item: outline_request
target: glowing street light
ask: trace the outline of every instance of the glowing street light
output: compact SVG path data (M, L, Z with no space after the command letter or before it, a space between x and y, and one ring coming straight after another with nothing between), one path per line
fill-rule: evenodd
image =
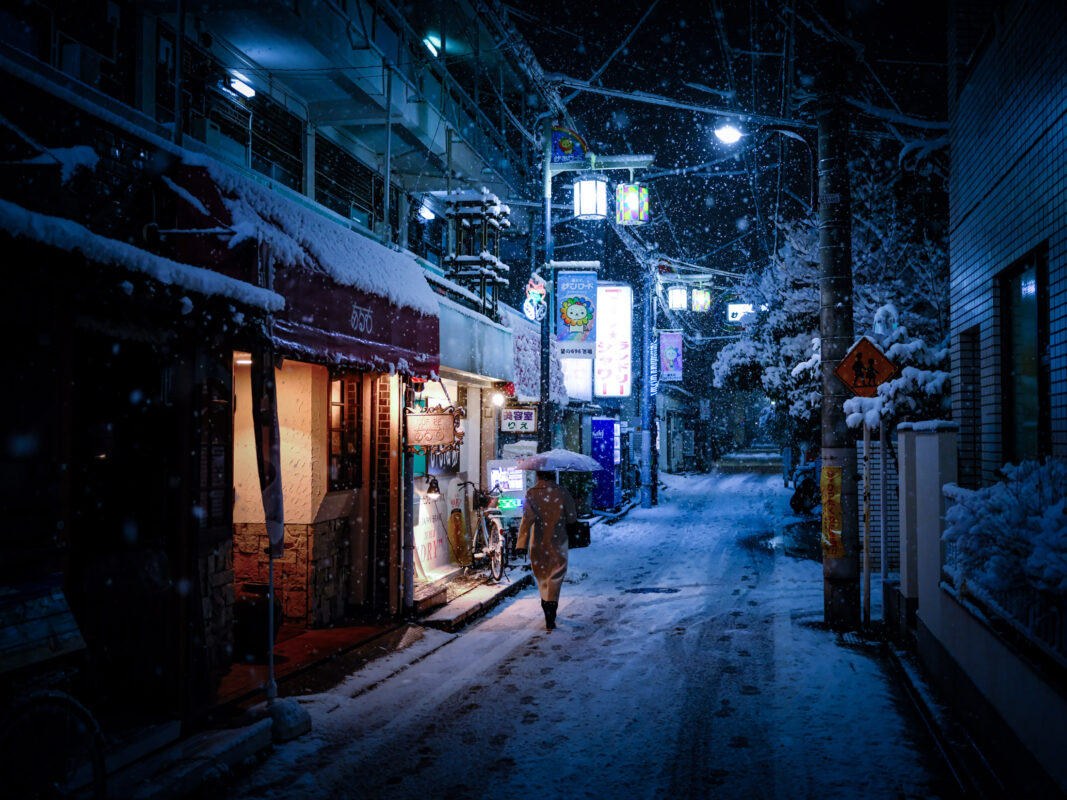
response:
M731 124L726 124L718 127L714 132L719 141L725 144L734 144L742 138L742 134L740 130Z
M686 287L682 286L673 286L668 288L668 306L670 310L686 310L688 306L688 291Z
M697 312L709 312L711 304L711 294L709 290L703 289L692 289L692 311Z
M648 189L636 183L619 183L616 188L616 223L622 225L641 225L649 220L649 210Z
M603 220L607 215L607 180L604 176L597 174L590 174L579 178L573 183L574 199L574 215L575 219L592 220Z
M247 99L253 98L256 93L254 89L249 83L247 78L241 72L234 72L230 80L230 88L234 91Z

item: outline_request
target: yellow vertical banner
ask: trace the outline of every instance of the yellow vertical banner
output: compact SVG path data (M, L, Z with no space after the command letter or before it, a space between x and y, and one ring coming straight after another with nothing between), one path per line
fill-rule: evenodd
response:
M821 473L822 525L821 544L825 558L843 558L846 554L842 536L842 519L841 492L843 468L838 466L823 466Z

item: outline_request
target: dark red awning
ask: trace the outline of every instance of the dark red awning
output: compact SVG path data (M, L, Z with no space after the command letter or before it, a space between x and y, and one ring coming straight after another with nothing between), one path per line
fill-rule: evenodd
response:
M174 245L186 261L255 283L266 284L285 299L285 309L274 314L273 332L277 353L312 362L356 366L370 370L430 377L439 371L439 323L433 294L415 258L392 250L214 163L207 166L179 164L165 182L176 194L176 227L187 232L175 237ZM379 287L392 292L391 298L370 289ZM271 276L259 264L269 257ZM188 232L199 229L212 232L199 237ZM323 263L327 258L343 259L347 263Z

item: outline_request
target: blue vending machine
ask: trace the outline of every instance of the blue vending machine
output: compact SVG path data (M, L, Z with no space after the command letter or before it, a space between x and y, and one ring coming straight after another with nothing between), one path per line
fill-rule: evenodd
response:
M611 508L620 504L622 500L620 464L621 460L621 425L618 420L610 418L592 418L591 423L592 457L599 463L602 469L593 473L594 483L592 497L592 506L601 509Z

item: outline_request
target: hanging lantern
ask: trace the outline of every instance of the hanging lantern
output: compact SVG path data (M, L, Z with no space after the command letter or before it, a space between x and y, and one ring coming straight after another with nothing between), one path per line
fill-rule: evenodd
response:
M693 289L692 294L692 310L695 312L706 312L710 310L711 300L711 294L709 290L703 289Z
M639 225L649 221L649 210L648 189L637 183L619 184L616 189L616 223L623 225Z
M577 179L573 185L574 197L574 217L578 219L595 220L603 220L607 215L607 180L603 175L592 174Z
M686 310L688 307L688 291L686 287L682 286L673 286L668 288L668 305L670 310Z

